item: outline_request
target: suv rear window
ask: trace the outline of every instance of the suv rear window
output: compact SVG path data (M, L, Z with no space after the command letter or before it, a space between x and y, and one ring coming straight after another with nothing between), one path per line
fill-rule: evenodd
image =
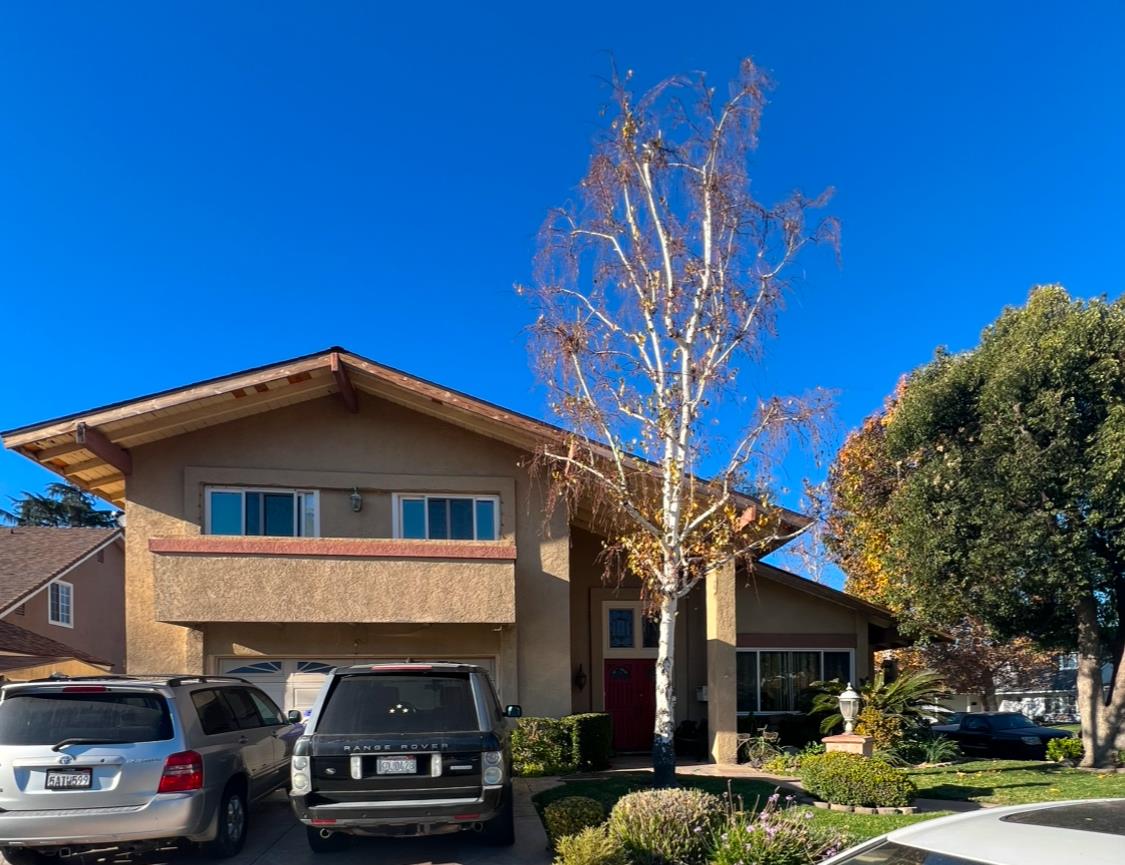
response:
M479 726L469 674L425 673L350 675L338 677L328 697L317 727L317 733L350 734L428 733L478 730Z
M54 745L66 739L106 740L112 742L147 742L170 740L174 734L166 700L161 695L119 691L95 693L69 693L61 691L10 693L0 703L0 745Z

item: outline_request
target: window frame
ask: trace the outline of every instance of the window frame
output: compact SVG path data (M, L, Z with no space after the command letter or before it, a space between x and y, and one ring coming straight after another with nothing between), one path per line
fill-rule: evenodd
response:
M737 654L755 652L755 678L757 691L755 704L760 708L754 711L736 711L736 717L750 717L762 715L801 714L800 710L794 709L761 710L761 697L762 689L760 652L784 652L788 653L813 652L820 653L820 675L823 680L825 665L824 657L825 653L848 653L849 661L850 681L855 682L856 671L855 658L856 649L852 647L778 647L762 646L760 647L736 647Z
M601 620L603 659L617 658L622 659L655 659L658 655L658 647L644 647L644 625L643 621L646 604L640 600L603 600ZM632 609L634 613L634 644L632 648L610 647L609 611L612 609Z
M75 593L73 583L61 579L57 579L48 584L47 611L49 624L73 629L75 616ZM53 616L52 607L52 595L56 586L61 590L65 588L67 592L67 610L69 614L68 620L57 619ZM62 603L60 598L59 606L61 614Z
M321 512L319 490L298 488L205 485L204 490L204 516L202 530L205 535L223 537L287 537L263 534L250 536L246 532L246 501L245 497L247 493L271 494L291 494L294 499L294 534L290 537L307 538L321 538L320 526ZM231 493L240 495L242 503L240 509L240 532L236 535L217 535L212 531L211 518L211 493ZM313 506L313 533L301 534L297 531L302 526L304 508L297 505L299 496L311 497Z
M472 502L473 532L473 541L495 542L501 538L500 513L500 496L495 494L461 493L397 492L392 494L392 532L394 539L427 541L438 540L450 540L466 542L470 539L437 539L429 537L429 499L464 499ZM419 500L423 502L424 538L406 538L403 534L402 503L408 500ZM490 538L477 538L477 503L481 501L487 501L493 504L494 536Z

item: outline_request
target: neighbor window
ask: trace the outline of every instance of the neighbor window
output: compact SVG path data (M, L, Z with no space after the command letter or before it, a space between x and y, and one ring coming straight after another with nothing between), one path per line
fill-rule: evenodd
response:
M842 682L853 681L852 650L803 650L739 649L737 659L737 709L740 714L805 711L808 707L809 688L814 681L838 679Z
M435 496L398 494L396 498L396 536L404 539L459 540L496 540L498 536L498 498L494 496Z
M61 581L57 581L50 584L49 589L49 620L51 624L69 627L73 627L73 584Z
M318 494L314 491L300 490L208 488L206 492L205 532L209 534L228 535L296 537L315 537L319 535Z

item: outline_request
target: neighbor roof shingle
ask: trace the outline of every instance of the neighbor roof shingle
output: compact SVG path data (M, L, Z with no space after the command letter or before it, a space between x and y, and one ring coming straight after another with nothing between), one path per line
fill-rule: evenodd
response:
M98 665L110 667L110 662L93 656L50 638L37 634L13 624L0 620L0 670L44 664L72 658ZM2 653L14 653L8 655Z
M4 610L66 572L72 566L94 550L121 534L123 529L117 528L0 527L0 610Z

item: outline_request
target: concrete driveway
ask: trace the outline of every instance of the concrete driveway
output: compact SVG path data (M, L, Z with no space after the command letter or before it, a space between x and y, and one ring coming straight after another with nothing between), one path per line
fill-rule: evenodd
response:
M471 833L414 839L354 839L348 851L335 854L313 854L308 847L305 830L294 818L283 793L277 793L252 809L250 829L245 848L238 856L225 861L231 865L355 865L377 862L381 865L531 865L549 865L551 859L542 825L530 800L532 793L538 791L526 779L515 779L516 844L509 848L487 847ZM77 857L66 861L75 865L92 865L96 862L130 863L137 865L213 865L214 860L194 851L107 859Z

